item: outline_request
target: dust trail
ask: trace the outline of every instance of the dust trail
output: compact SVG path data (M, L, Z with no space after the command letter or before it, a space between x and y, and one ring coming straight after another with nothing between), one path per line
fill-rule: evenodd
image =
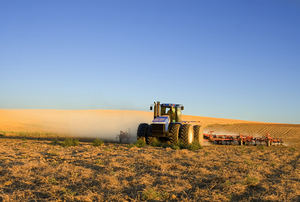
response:
M36 132L48 132L60 134L67 134L74 137L89 138L99 138L107 140L115 141L121 130L124 131L129 131L131 136L135 137L137 128L139 123L143 122L150 123L152 116L152 114L148 112L138 111L112 110L0 110L6 112L4 117L0 118L0 130L5 131Z
M116 140L117 135L119 135L121 131L127 131L130 135L135 137L137 129L139 123L143 122L147 122L147 123L151 121L151 116L146 116L143 114L137 112L121 111L104 111L96 113L90 113L72 114L66 121L67 123L66 132L75 136L81 137L100 138L108 140Z

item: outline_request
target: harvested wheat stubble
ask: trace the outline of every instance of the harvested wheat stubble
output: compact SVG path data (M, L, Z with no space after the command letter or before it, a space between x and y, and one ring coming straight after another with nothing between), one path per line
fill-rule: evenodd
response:
M48 141L8 139L0 138L0 201L18 200L16 201L35 200L53 201L60 200L74 201L75 200L86 201L99 200L97 201L152 200L163 201L167 200L190 201L235 201L242 200L299 201L300 197L300 155L298 151L290 147L269 147L209 146L197 151L179 150L173 150L169 148L147 147L139 148L116 144L105 144L97 148L91 143L82 143L78 146L68 147L62 147L58 145L53 145Z

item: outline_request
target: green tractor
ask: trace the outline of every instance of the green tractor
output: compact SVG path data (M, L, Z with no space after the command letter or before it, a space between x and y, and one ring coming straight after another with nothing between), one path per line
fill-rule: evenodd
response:
M176 145L180 142L182 144L187 146L191 144L195 141L200 143L202 146L203 140L203 135L200 130L201 126L197 124L197 122L190 121L190 122L186 121L182 121L182 110L184 110L184 106L180 104L172 104L166 103L160 104L160 102L154 102L154 114L154 118L151 124L143 123L139 124L137 132L137 139L144 141L148 144L151 144L155 139L161 142L166 142L170 144ZM150 110L153 110L153 106L150 106Z

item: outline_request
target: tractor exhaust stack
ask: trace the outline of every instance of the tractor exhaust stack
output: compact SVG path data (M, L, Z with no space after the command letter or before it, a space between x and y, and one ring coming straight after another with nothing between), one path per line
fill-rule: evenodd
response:
M160 102L158 101L159 102L154 102L154 118L161 116L160 115Z

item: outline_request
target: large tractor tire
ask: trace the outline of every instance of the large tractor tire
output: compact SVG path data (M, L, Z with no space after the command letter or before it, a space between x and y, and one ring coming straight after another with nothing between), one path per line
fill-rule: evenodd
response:
M178 144L179 135L180 127L182 125L178 124L170 124L169 129L169 140L172 145L174 145Z
M149 124L145 123L141 123L138 128L137 133L137 140L141 140L145 142L146 142L147 137L149 132L149 128L150 128Z
M182 141L180 142L186 146L190 145L190 143L191 145L194 139L193 128L191 124L183 124L180 129L180 131L179 140Z
M201 145L203 145L203 134L200 129L201 129L201 126L199 125L195 125L194 127L193 125L194 137L194 141L200 144Z

